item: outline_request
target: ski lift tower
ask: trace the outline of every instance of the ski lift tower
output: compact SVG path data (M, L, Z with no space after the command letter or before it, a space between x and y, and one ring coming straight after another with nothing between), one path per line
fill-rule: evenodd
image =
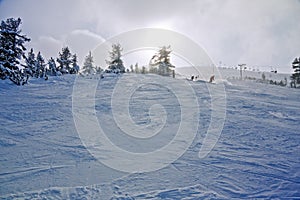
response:
M246 66L246 64L238 64L238 65L240 68L240 78L242 81L243 76L242 78L242 71L244 66Z

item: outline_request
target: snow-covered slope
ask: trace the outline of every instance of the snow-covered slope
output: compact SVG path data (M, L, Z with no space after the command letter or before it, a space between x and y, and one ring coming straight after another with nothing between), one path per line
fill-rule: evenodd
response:
M31 79L29 86L17 87L6 81L0 81L0 125L1 129L0 146L0 199L189 199L276 198L300 198L300 142L299 125L300 115L299 90L248 81L231 80L225 83L226 99L226 118L222 133L216 145L207 157L200 159L198 155L211 119L211 98L206 84L202 82L189 82L197 95L200 110L197 134L189 148L179 159L159 170L148 172L127 173L118 171L104 165L93 156L81 141L74 122L72 110L72 99L75 76L68 75L59 77L52 77L47 81ZM149 124L149 105L157 102L165 107L167 113L167 127L163 130L168 134L159 134L160 139L153 138L157 146L150 146L138 140L128 143L123 137L118 137L120 130L116 123L112 122L111 97L115 85L121 76L106 75L104 79L80 79L86 83L99 80L95 95L95 105L96 115L102 124L103 129L117 145L130 151L152 151L164 145L174 136L172 130L177 128L180 114L180 106L173 93L165 88L145 85L137 90L130 103L130 113L133 121L139 124ZM129 84L138 79L151 79L154 75L145 75L126 74L122 76ZM179 80L171 79L172 84L178 84Z
M199 80L200 79L207 81L209 80L210 76L215 75L218 79L222 78L223 80L230 79L240 79L241 77L241 71L238 69L229 68L225 68L217 67L219 68L207 67L188 67L190 66L186 67L176 68L176 73L184 78L189 78L193 75L195 76L199 76ZM276 73L272 72L258 71L242 70L242 76L243 80L262 80L262 78L263 74L264 74L266 82L269 82L270 80L279 82L281 81L285 82L286 78L288 82L289 81L291 74ZM220 78L219 76L219 72L221 76ZM202 73L204 74L200 74L200 72Z
M291 75L289 74L278 73L270 72L256 71L242 70L242 75L243 79L262 79L263 74L265 75L265 79L267 80L271 80L279 82L280 81L284 81L285 79L285 78L289 81ZM221 74L224 79L239 79L240 77L240 70L238 69L219 68L218 68Z

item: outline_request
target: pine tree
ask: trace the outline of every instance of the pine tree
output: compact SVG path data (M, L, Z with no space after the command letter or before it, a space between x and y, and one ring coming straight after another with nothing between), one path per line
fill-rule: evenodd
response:
M0 27L0 79L4 79L8 78L18 85L22 85L26 83L28 79L28 74L27 76L26 71L21 69L21 59L25 57L25 52L26 48L24 46L25 42L29 42L30 40L26 35L22 35L19 27L21 24L21 19L8 18L6 21L2 21Z
M35 55L32 48L31 49L28 53L27 58L26 56L25 61L26 65L24 66L25 68L26 73L30 75L32 77L34 76L35 72L36 60Z
M155 55L151 58L150 63L151 73L156 72L160 75L166 76L170 76L174 70L175 66L173 66L170 62L170 55L172 51L171 50L170 46L162 46Z
M70 72L72 60L71 58L72 56L68 47L64 47L63 49L62 47L62 52L59 52L59 57L57 59L58 64L59 62L58 70L63 74L71 73Z
M49 69L48 74L52 76L57 76L57 69L55 60L51 57L48 62Z
M130 66L130 72L133 73L134 71L132 63Z
M95 68L96 74L101 74L103 71L104 70L100 67L96 66Z
M135 66L135 73L139 73L140 69L139 71L138 63L136 63Z
M147 70L145 66L142 66L141 74L142 72L142 74L146 74L147 72Z
M73 74L77 74L79 70L79 65L77 64L78 60L77 62L77 56L75 53L72 57L72 68L70 69L70 73Z
M121 60L122 55L121 53L123 50L120 44L113 44L112 46L112 50L113 51L109 52L110 56L110 60L108 60L106 61L108 65L108 69L109 69L114 72L119 73L117 72L124 73L125 73L125 67L124 67L122 59Z
M291 77L291 87L295 87L296 88L298 83L299 85L300 83L300 56L299 58L295 58L295 59L292 64L292 69L293 67L294 72Z
M82 72L81 73L86 75L89 74L94 74L96 69L95 68L93 64L93 57L90 51L89 53L86 57L82 68Z
M36 58L36 66L35 77L38 78L47 78L46 72L46 68L45 68L46 66L45 61L43 57L39 51Z

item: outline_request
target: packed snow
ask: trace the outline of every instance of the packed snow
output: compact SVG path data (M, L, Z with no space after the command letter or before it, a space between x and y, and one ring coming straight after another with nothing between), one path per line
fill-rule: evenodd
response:
M97 76L84 77L73 75L51 77L46 81L39 79L30 79L29 84L22 86L16 86L8 80L0 81L0 104L1 108L0 119L1 132L0 143L0 199L223 199L242 198L249 199L260 198L267 199L300 198L300 143L299 124L300 116L299 89L278 86L250 81L231 79L209 85L205 82L188 82L195 92L200 112L196 121L199 122L196 136L187 150L176 160L161 169L148 172L129 173L113 169L97 160L81 140L74 120L72 102L75 81L80 81L93 89L91 82L97 82L94 104L95 114L108 138L118 146L132 152L150 152L162 147L172 139L180 121L180 105L173 91L153 84L140 87L133 95L129 105L129 113L132 120L139 125L151 124L151 116L158 117L155 111L161 111L160 107L152 106L158 104L165 109L160 115L166 117L166 126L162 129L163 133L146 139L128 139L114 120L112 113L111 99L115 85L122 77L129 85L140 79L146 81L157 75L126 74L120 75L105 74L103 79ZM226 95L226 117L222 132L212 151L204 158L199 159L199 152L204 142L205 134L209 128L212 113L211 98L208 88L218 87L218 84L224 84ZM164 77L172 85L186 80L181 80ZM153 146L144 141L148 139L152 141ZM79 93L85 95L84 87ZM145 159L145 166L149 164Z

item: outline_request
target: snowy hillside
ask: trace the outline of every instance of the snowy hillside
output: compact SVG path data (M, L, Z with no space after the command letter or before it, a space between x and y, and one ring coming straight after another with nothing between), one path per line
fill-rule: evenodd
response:
M108 138L121 148L131 152L150 152L163 147L174 137L179 125L182 107L175 94L166 87L161 87L160 83L141 86L136 90L129 103L130 119L139 125L151 125L151 120L160 124L160 115L165 121L165 126L157 131L164 132L149 138L134 139L127 137L112 116L112 112L123 113L119 110L113 111L111 98L114 93L114 86L121 78L126 81L124 88L138 80L145 82L153 79L156 75L123 74L125 75L105 75L104 79L90 78L78 78L74 75L67 75L59 77L50 77L48 81L31 79L28 85L18 87L7 81L0 81L0 125L1 129L0 146L0 199L203 199L262 198L267 199L300 198L300 136L299 132L300 110L300 90L248 81L231 80L225 83L226 101L226 116L223 130L215 146L208 156L200 159L198 156L211 120L213 108L211 104L212 100L208 88L218 87L218 85L207 85L203 82L189 82L197 98L200 114L184 119L197 125L197 134L187 150L178 159L162 168L155 171L130 173L110 168L95 158L78 133L79 128L73 114L82 112L74 109L74 90L76 95L94 103L87 109L94 109L96 113L82 111L97 117ZM180 87L183 81L164 77L168 84ZM76 92L73 87L76 80L80 84ZM151 106L157 104L164 106L164 113L159 107ZM110 152L103 152L103 159L110 155ZM94 100L85 95L94 94ZM167 152L170 157L175 152ZM84 83L86 88L80 88ZM151 165L145 160L145 165ZM93 148L102 148L95 145ZM190 108L195 109L196 104Z
M243 78L249 79L253 78L258 79L262 79L262 74L266 75L265 76L265 79L269 80L278 81L284 81L285 77L288 81L290 78L290 74L286 74L270 72L255 71L243 70L242 73ZM236 69L220 68L218 68L218 69L222 75L223 78L230 79L236 79L240 78L240 70Z

